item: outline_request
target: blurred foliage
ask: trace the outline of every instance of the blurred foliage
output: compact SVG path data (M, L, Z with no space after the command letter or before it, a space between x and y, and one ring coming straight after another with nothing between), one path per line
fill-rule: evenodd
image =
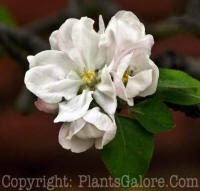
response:
M118 5L115 3L111 1L105 0L69 0L69 5L68 10L70 14L71 15L75 17L87 16L92 18L94 19L98 18L99 15L103 15L104 18L106 23L108 23L108 22L113 15L120 9Z
M185 57L171 50L169 50L153 58L153 60L156 64L158 66L162 68L166 68L171 69L181 70L187 73L195 78L200 79L200 70L199 63L200 65L200 60L199 58Z
M13 17L9 10L5 6L1 6L0 4L0 22L10 26L15 26L17 25L16 22ZM4 51L1 45L0 47L0 57L4 52Z
M12 26L16 26L17 24L15 20L12 15L8 9L9 8L3 7L5 6L0 6L0 22L1 22L7 25Z
M25 86L24 85L20 92L15 101L14 105L17 111L22 115L26 115L30 114L34 109L35 111L35 107L34 103L37 99L35 95L34 95L29 91L27 90Z
M22 114L24 115L30 113L34 108L34 99L35 97L27 90L26 90L24 86L21 91L14 104L16 109ZM6 26L12 27L16 27L17 25L17 23L9 10L9 9L4 6L0 6L0 23L1 23ZM14 39L11 40L11 41L4 36L3 40L7 39L8 41L8 45L9 43L11 47L12 45L12 50L17 49L18 51L22 51L21 52L20 58L24 51L22 50L20 50L19 46L13 43ZM4 46L5 47L0 46L0 56L3 55L4 55L4 53L7 48ZM24 66L28 64L23 63L23 67ZM12 54L16 55L18 54L14 54L14 50ZM14 58L18 58L17 56ZM16 61L19 59L15 59ZM3 41L2 44L4 45ZM15 33L16 35L18 34L16 33ZM1 34L2 36L4 35L2 34ZM9 33L8 31L7 34Z
M188 25L192 27L192 26L197 28L198 31L200 28L200 1L198 0L188 0L186 4L185 14L181 17L179 17L178 16L177 21L184 25Z
M185 2L185 10L183 14L181 14L167 18L167 19L160 22L156 23L147 24L147 32L151 34L157 39L161 39L178 34L183 33L190 33L198 37L200 37L200 1L198 0L188 0L186 1Z

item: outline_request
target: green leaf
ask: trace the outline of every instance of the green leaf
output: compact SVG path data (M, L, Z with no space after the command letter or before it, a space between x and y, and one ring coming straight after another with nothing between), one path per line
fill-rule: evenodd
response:
M171 89L159 89L155 95L155 97L157 97L161 99L166 102L182 105L190 105L199 104L200 102L200 89L189 89L185 90Z
M157 99L148 99L136 105L131 109L132 111L135 115L139 122L143 125L146 130L152 133L159 133L170 130L171 129L175 126L174 124L172 115L167 106L161 101Z
M16 26L16 23L10 12L6 7L2 6L0 6L0 22L1 22L10 26Z
M140 180L140 176L144 176L149 167L150 162L152 157L154 146L154 139L153 135L145 130L136 120L120 116L116 116L117 129L117 133L115 139L109 144L105 146L101 153L102 158L106 166L112 175L116 178L121 178L121 186L125 188L133 186ZM128 185L126 181L125 176L130 177L128 178L136 180Z
M160 75L157 92L154 96L166 102L168 102L183 105L191 105L200 103L200 82L187 74L181 71L169 69L160 69Z
M188 89L195 88L200 88L200 82L197 80L193 78L187 74L179 70L167 69L160 69L160 73L158 85L158 88L168 88L181 89L185 89L190 88Z

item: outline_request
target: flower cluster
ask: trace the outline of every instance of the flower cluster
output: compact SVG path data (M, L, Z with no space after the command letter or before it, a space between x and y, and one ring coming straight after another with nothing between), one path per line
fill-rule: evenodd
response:
M152 94L156 91L159 74L158 68L149 57L154 41L152 35L146 35L144 26L132 12L119 11L111 20L107 27L105 27L102 17L99 18L99 32L94 31L94 22L91 18L84 17L80 19L69 19L57 30L52 33L50 37L51 50L44 51L34 56L28 56L28 60L30 64L30 69L26 72L25 79L25 83L27 88L39 98L35 103L36 107L42 111L50 113L58 113L54 121L63 123L59 133L59 142L64 148L76 153L83 152L87 150L94 145L98 149L102 149L104 145L108 144L115 136L117 129L114 116L117 108L117 97L127 102L129 106L134 106L134 97L139 96L145 97Z

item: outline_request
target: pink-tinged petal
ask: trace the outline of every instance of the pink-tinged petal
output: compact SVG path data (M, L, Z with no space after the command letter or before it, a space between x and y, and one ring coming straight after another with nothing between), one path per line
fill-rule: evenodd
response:
M109 71L114 72L112 71L117 72L115 71L119 70L120 65L125 65L123 68L125 73L125 71L129 64L131 64L129 60L128 62L128 58L130 61L131 57L143 54L146 55L150 55L151 53L151 49L154 43L154 40L152 36L150 35L146 35L140 40L139 40L129 47L125 47L125 49L121 51L114 56L114 59L109 66Z
M118 65L117 69L116 67L116 72L120 79L121 78L122 79L124 74L127 70L130 64L131 64L132 56L134 55L131 54L127 54L129 55L124 56Z
M134 104L133 99L128 97L126 90L126 88L123 83L121 78L115 73L114 72L112 73L115 87L118 98L119 97L123 100L127 102L129 106L133 106Z
M102 39L100 45L102 47L107 50L108 60L107 58L107 63L109 66L109 71L114 72L118 71L118 67L123 59L125 57L130 54L132 54L137 55L142 53L145 54L150 55L152 46L153 46L154 42L153 36L151 35L146 35L144 26L139 20L132 12L126 11L119 11L111 20L106 30L104 35L102 35Z
M41 111L48 113L52 113L52 114L57 112L58 110L58 104L50 104L45 102L40 99L36 100L38 101L34 101L36 102L34 103L38 110Z
M104 40L104 44L106 44L106 41L108 46L110 41L110 37L114 38L115 43L115 47L112 46L110 47L115 49L115 56L116 56L122 51L128 49L134 45L137 41L142 39L145 35L145 30L144 26L139 20L132 12L124 11L120 11L114 16L113 16L106 29L105 34L106 36Z
M115 61L116 65L118 65L121 60L126 56L130 54L135 55L141 54L145 54L150 55L151 53L151 49L154 43L154 40L152 35L147 35L145 36L141 39L137 41L132 45L129 47L125 47L125 49L120 52Z

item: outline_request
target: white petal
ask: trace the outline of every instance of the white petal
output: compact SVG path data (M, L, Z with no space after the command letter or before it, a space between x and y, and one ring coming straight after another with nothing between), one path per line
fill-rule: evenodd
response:
M132 12L124 11L120 11L113 17L112 18L101 40L100 46L107 50L108 54L107 53L109 59L107 64L111 64L110 69L110 71L116 71L116 70L121 59L125 56L131 53L137 54L142 53L146 53L150 55L151 49L154 42L153 37L150 35L145 35L145 30L144 26L139 20Z
M65 73L60 68L55 65L44 65L46 66L41 66L35 67L26 72L25 77L25 83L27 88L38 97L48 103L58 103L62 98L63 94L64 93L59 90L62 89Z
M116 135L117 127L115 121L114 116L112 116L113 120L112 126L112 130L106 131L105 132L104 136L102 138L96 139L95 144L96 149L103 149L103 147L109 143L114 139Z
M144 26L140 21L137 16L130 11L120 11L114 16L119 23L119 25L122 24L126 25L127 27L130 26L130 27L134 33L128 36L133 36L131 37L125 37L125 34L124 37L127 38L133 38L137 39L137 37L140 37L145 35L145 30ZM111 21L112 23L112 18Z
M83 118L85 121L93 125L97 128L102 131L109 131L114 129L113 127L113 123L111 119L107 116L109 115L103 114L105 113L100 112L100 108L96 107L92 109L87 112Z
M60 51L54 50L49 50L38 53L34 56L28 56L28 60L30 64L30 68L38 66L49 65L53 65L58 67L62 69L65 74L69 73L71 70L75 70L74 64L70 58L64 53Z
M119 52L116 56L114 60L114 61L111 66L110 65L112 71L116 71L117 67L119 66L120 62L123 62L124 58L131 56L129 55L135 56L143 54L144 55L150 55L151 53L151 49L154 43L154 40L152 36L150 35L146 35L141 39L132 44L129 48L128 45L124 50Z
M76 120L70 123L70 126L68 136L67 134L66 139L70 140L70 139L80 131L82 130L80 129L83 129L86 123L82 118L77 120Z
M145 97L151 95L155 93L157 88L159 76L159 70L157 66L155 65L153 61L149 59L149 63L152 68L153 72L152 77L152 83L149 87L139 94L139 96Z
M79 153L84 152L91 148L94 144L94 139L86 139L82 140L84 139L79 139L78 137L74 136L71 140L71 151L74 153Z
M107 65L110 65L113 60L113 59L117 53L118 49L117 51L117 44L118 46L117 42L114 31L113 31L111 27L109 27L109 24L104 34L102 34L100 39L99 46L100 48L106 50L106 59L105 61ZM112 25L116 24L116 22L111 22L113 23ZM113 21L116 21L114 18Z
M144 70L152 69L152 68L149 61L149 56L146 54L140 54L136 55L132 54L132 57L130 61L129 70L132 70L134 74L136 74Z
M126 88L128 98L133 98L137 96L151 85L152 81L152 69L148 69L150 70L146 70L142 71L134 76L132 77L129 76L128 82Z
M94 139L102 137L104 134L104 132L98 129L93 125L89 123L86 123L84 127L78 132L77 132L76 136L81 139Z
M151 95L156 92L158 81L159 76L159 72L158 68L149 57L147 54L140 54L138 55L134 55L132 56L132 60L130 62L129 70L131 70L136 74L144 70L148 70L151 69L152 71L152 83L148 88L141 92L140 92L139 96L145 97L146 96Z
M56 65L42 65L44 66L39 66L31 68L30 70L26 72L25 78L25 82L26 86L31 92L44 101L48 103L57 103L61 101L63 97L67 99L70 99L76 95L82 82L80 79L72 78L72 75L70 75L72 72L69 73L70 77L70 79L66 77L65 79L66 75L62 69Z
M120 52L129 47L130 47L136 42L145 36L145 31L144 26L139 20L132 12L124 11L120 11L113 17L109 23L105 33L109 41L109 36L114 36L114 38L116 42L116 48L115 46L116 51L115 53L119 54ZM108 33L112 33L112 35L110 34Z
M67 19L63 25L62 23L62 25L58 31L58 35L57 38L60 50L64 51L64 52L68 53L69 50L75 47L74 46L72 39L72 30L75 24L79 22L79 20L77 19Z
M101 131L104 131L104 135L100 138L96 139L96 148L101 149L102 149L104 145L108 144L115 136L116 132L116 126L113 115L111 118L109 117L105 114L101 112L100 113L100 109L96 107L88 111L86 115L82 118L84 118L84 120L93 125Z
M82 59L86 66L86 69L90 69L93 70L97 69L102 68L103 65L105 60L104 51L105 50L100 50L99 46L100 34L96 33L93 27L94 22L93 20L86 17L83 17L79 22L74 25L72 32L72 40L75 48L80 52Z
M57 103L62 100L62 96L67 99L70 99L76 95L81 84L82 83L80 79L79 80L72 78L68 78L68 75L75 70L74 64L66 54L60 51L54 50L47 50L49 51L44 51L40 53L35 56L29 56L28 59L30 63L30 70L26 73L25 78L25 83L28 89L38 97L48 103Z
M124 85L121 78L115 73L113 72L112 74L113 78L116 91L118 97L119 97L123 100L127 102L129 106L133 106L134 105L133 100L132 98L128 98L125 86Z
M80 88L80 87L83 83L82 79L79 76L76 72L72 71L67 75L66 81L65 79L63 82L63 88L64 86L63 91L64 95L63 97L67 100L69 100L76 96Z
M116 50L116 45L117 47L114 34L111 32L107 32L106 34L102 34L100 39L99 46L100 50L104 50L105 52L105 62L107 65L111 65L112 62L114 62L113 58L115 54Z
M59 33L57 29L56 31L55 31L51 34L49 39L50 45L52 50L60 50L58 42L58 35Z
M105 32L105 25L102 15L100 15L99 18L99 33L102 34Z
M45 102L40 99L39 99L34 103L38 110L41 111L48 113L56 113L58 110L58 104L50 104Z
M95 100L99 105L106 113L111 114L111 115L115 113L117 105L116 92L110 75L108 72L107 68L106 67L102 70L101 75L101 82L96 86L96 90L94 91L94 95L93 95Z
M128 54L127 56L123 57L123 58L120 62L117 68L117 75L120 76L118 77L122 79L124 74L131 63L132 55L133 54Z
M58 45L60 50L64 52L72 59L76 68L76 70L81 71L84 69L84 63L81 56L80 52L75 48L74 43L72 37L72 32L74 25L80 21L77 19L67 19L65 23L62 25L58 31L57 39Z
M60 122L70 122L78 119L84 116L86 113L89 107L92 100L92 93L94 92L84 90L82 94L72 99L68 102L63 102L59 103L59 113L58 115L54 121L55 123Z
M30 69L33 65L34 67L35 62L34 64L34 56L29 55L28 57L27 55L27 59L29 63L29 67Z
M70 123L64 123L61 128L59 134L59 142L64 149L70 150L75 153L80 153L85 151L89 149L94 144L94 140L92 139L79 139L78 137L74 136L71 137L71 139L69 139L70 131L71 127Z

